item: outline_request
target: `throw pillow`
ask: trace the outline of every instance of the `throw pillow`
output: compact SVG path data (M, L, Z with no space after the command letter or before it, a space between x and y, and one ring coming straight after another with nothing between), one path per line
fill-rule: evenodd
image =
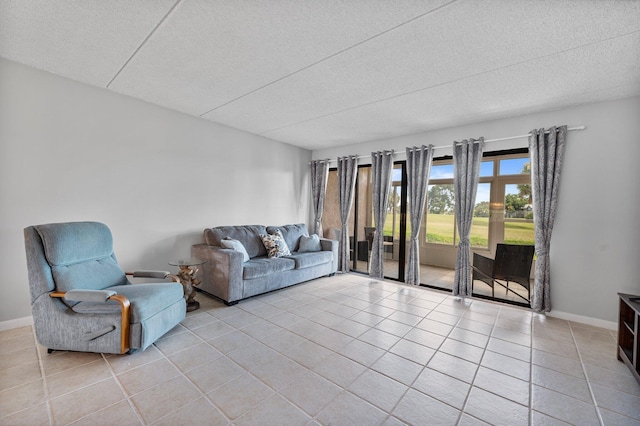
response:
M247 262L250 258L244 246L240 241L226 237L220 241L223 247L227 248L232 249L239 252L243 255L243 262Z
M267 254L269 258L288 256L292 255L288 247L280 230L276 230L274 234L259 234L267 251Z
M317 234L313 234L307 237L303 235L300 237L299 248L298 252L316 252L321 251L321 246L319 237Z

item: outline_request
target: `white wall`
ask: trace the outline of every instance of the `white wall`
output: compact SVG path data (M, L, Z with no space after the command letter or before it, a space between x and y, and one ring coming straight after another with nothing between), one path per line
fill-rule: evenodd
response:
M238 224L280 224L309 221L308 163L311 152L149 104L105 90L85 85L0 58L0 272L0 323L15 322L31 315L22 229L26 226L43 223L82 220L102 221L109 225L114 235L115 250L123 269L173 269L166 262L172 259L189 256L191 244L200 242L204 227Z
M552 238L551 261L553 314L570 319L593 319L616 323L618 308L617 292L640 294L640 163L640 96L621 100L594 104L434 131L391 139L370 142L333 149L313 151L313 159L332 158L349 154L369 155L373 150L390 149L404 153L405 147L426 144L437 146L450 146L453 141L483 136L490 139L526 134L532 129L566 124L570 127L585 125L587 130L569 132L561 181L559 206ZM487 144L484 151L527 147L527 138ZM451 155L450 147L436 150L436 156ZM370 163L368 158L362 163Z

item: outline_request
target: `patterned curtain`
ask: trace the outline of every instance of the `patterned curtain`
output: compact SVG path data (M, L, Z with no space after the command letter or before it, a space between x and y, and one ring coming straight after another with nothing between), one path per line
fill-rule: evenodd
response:
M405 283L413 285L420 285L420 269L419 240L420 230L425 209L425 202L427 198L428 182L433 156L433 145L423 146L421 147L406 148L406 158L408 182L408 199L410 211L410 221L411 231L407 269L405 276Z
M349 264L350 256L348 220L352 204L357 170L357 156L347 156L343 157L339 157L337 169L339 185L338 189L339 193L339 203L341 226L341 232L339 248L338 270L342 272L348 272L350 268Z
M461 142L454 142L453 148L454 168L454 181L456 224L460 239L458 244L456 265L453 289L453 295L465 297L471 295L472 289L472 273L470 249L471 247L469 238L472 222L484 142L484 137L477 140L465 140Z
M384 244L383 232L387 214L387 210L393 165L393 151L371 152L372 166L373 194L373 213L375 225L375 231L372 246L369 275L376 278L383 278L384 250Z
M552 231L557 207L559 182L564 154L567 126L551 127L547 132L543 129L531 131L529 137L529 147L531 162L531 174L534 215L535 248L536 260L531 305L532 309L542 312L547 312L551 311L550 286L550 259L549 254Z
M312 200L314 217L312 232L323 238L322 219L329 169L329 159L325 160L318 160L310 162Z

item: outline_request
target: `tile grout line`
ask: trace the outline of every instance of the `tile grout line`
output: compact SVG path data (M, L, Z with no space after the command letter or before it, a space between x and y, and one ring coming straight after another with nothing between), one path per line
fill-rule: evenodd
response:
M444 344L458 324L460 323L468 311L469 307L473 304L473 300L467 307L464 312L458 319L451 329L447 334L444 339L436 349L434 353L430 359L425 365L422 370L420 374L422 374L428 367L429 362L433 359L434 356L440 352L440 349ZM433 398L449 406L450 406L459 411L457 420L455 424L459 424L464 414L464 408L466 404L467 399L471 390L472 384L470 384L469 390L462 405L460 409L449 404L434 397L429 395L429 397ZM441 306L444 301L449 299L448 294L440 303L435 306L432 312L439 306ZM474 376L474 380L478 369L479 369L479 363ZM463 304L465 301L465 297L461 297ZM419 376L418 375L412 384L413 385ZM456 378L447 374L446 375L455 379ZM445 373L440 372L444 375ZM433 371L438 371L437 369ZM484 357L484 350L483 355ZM473 378L472 381L473 384Z
M462 418L465 413L464 409L468 398L470 393L473 386L474 381L480 366L480 363L483 357L486 350L486 345L488 345L489 338L483 350L483 354L478 365L474 374L473 378L469 384L469 389L466 396L460 409L453 407L459 411L458 419L456 424L459 424ZM432 357L429 362L433 359L434 356L440 352L440 349L450 335L457 326L463 319L465 315L469 312L469 307L475 302L470 298L471 301L464 313L461 315L456 323L449 332L443 341L438 347L436 351ZM458 380L463 381L456 378L446 373L440 372L441 373ZM423 371L428 367L428 363L424 367ZM448 296L442 301L449 299L450 296ZM442 304L442 302L437 305L435 309ZM464 304L465 297L461 298ZM462 359L466 361L465 359L452 355L458 358ZM450 406L452 406L442 401L440 401ZM448 355L450 355L445 352L441 352ZM438 371L437 369L433 371ZM438 399L433 397L431 398ZM496 318L497 320L497 315ZM495 319L494 322L495 324ZM492 328L493 330L493 325ZM472 330L467 330L470 331Z
M208 398L206 393L198 386L174 363L165 355L165 357L178 371L180 375L175 377L181 376L189 382L200 394L200 396L204 398L210 404L227 420L230 425L232 422L225 412L219 408L215 403ZM180 410L186 406L192 403L197 400L191 400L185 404L167 413L163 416L155 420L154 423L156 423L161 420L168 417L174 413ZM226 358L226 353L222 355ZM233 379L226 383L228 383L236 379Z
M314 421L319 421L317 418L320 413L340 395L344 392L349 392L347 388L333 382L327 378L314 371L314 370L283 354L279 351L276 352L304 368L310 373L318 376L329 383L337 387L341 390L337 395L322 406L315 415L312 415L301 407L296 403L280 393L280 390L274 389L277 394L309 416L312 419L306 424L308 424ZM303 320L310 321L329 330L338 331L331 328L331 327L317 322L312 319L315 316L325 312L333 313L322 309L321 310L323 311L308 318L305 318L293 313L289 310L285 311L286 312L299 317ZM342 355L332 348L329 348L308 338L286 328L282 327L283 329L288 331L297 336L301 337L307 341L318 345L332 352L333 355ZM313 302L305 302L297 307L311 305ZM332 302L332 301L323 297L318 298ZM327 355L327 357L323 358L320 362L332 355ZM356 339L351 336L341 333L354 339ZM335 294L338 292L331 292L331 294ZM342 321L348 318L343 317ZM364 372L357 376L360 377ZM350 382L353 383L357 378ZM283 388L289 385L287 383ZM271 323L277 325L279 324Z
M376 370L372 369L371 367L387 354L390 353L394 355L399 356L389 350L394 347L398 342L396 342L379 357L369 366L365 366L366 370L361 373L358 377L351 382L352 384L361 377L368 371L371 370L386 377L407 387L407 389L403 392L401 396L391 409L389 411L385 410L380 407L376 407L384 411L387 415L385 422L392 418L398 418L392 414L403 399L412 387L413 384L422 373L426 367L426 364L421 368L420 373L417 374L410 385L406 385L402 382L401 382L396 379ZM411 330L407 331L403 336L395 336L400 337L401 341L404 339L407 334L417 327L417 323L416 325L412 326ZM423 316L421 320L418 323L427 318L425 317L435 310L435 306L433 309L429 310L429 312ZM377 304L381 301L387 299L390 295L383 298L372 304ZM376 325L380 324L384 320L388 319L391 314L382 318L385 318ZM359 398L365 400L351 391L346 390ZM369 326L369 330L367 332L371 330L371 329L375 329L375 324L374 326ZM399 311L395 308L389 308L395 310L394 313ZM442 301L436 305L436 307L440 305ZM385 331L376 328L383 333ZM377 281L383 283L386 281ZM365 312L363 309L359 312ZM364 342L364 343L372 344L368 342ZM391 293L396 295L397 293ZM411 362L413 360L407 360ZM367 333L365 332L360 335ZM414 297L412 300L416 299ZM371 404L375 406L372 402ZM380 306L387 307L382 305ZM405 359L407 358L401 357ZM419 365L421 364L415 363ZM357 338L354 339L358 340Z
M48 402L63 397L67 396L73 393L90 387L94 385L108 381L111 378L109 377L101 379L96 381L82 386L64 393L58 396L52 398L48 398ZM73 420L72 422L66 424L72 424L91 415L104 410L111 407L121 401L117 401L117 402L106 407L104 407L92 412ZM66 370L61 372L55 374L63 374ZM74 367L68 370L76 368L80 367ZM96 360L92 362L97 362Z
M41 358L41 352L39 343L37 341L33 324L28 326L30 330L30 334L36 354L36 360L38 364L39 378L26 382L18 384L2 390L4 392L17 388L26 384L37 382L42 380L44 399L43 403L45 403L50 426L53 424L53 419L52 410L49 402L50 400L47 388L43 364ZM16 411L0 415L0 420L13 415L29 410L38 405L37 404L22 408ZM14 366L5 368L0 371L5 371L14 368L18 368L23 365L28 364L28 361ZM31 349L30 347L26 347L4 353L3 355L7 355L12 352L17 352L22 350Z
M354 378L346 387L339 385L324 377L320 375L311 369L309 369L310 372L319 376L331 383L338 386L341 390L340 395L342 392L346 392L357 398L362 400L371 405L379 409L386 414L386 420L394 416L392 413L395 408L402 398L402 396L390 411L388 411L383 408L378 406L354 393L353 391L348 389L349 386L354 383L368 371L370 370L375 372L394 381L400 383L398 384L404 385L404 383L400 382L394 378L387 375L371 368L372 365L374 364L387 354L392 353L389 348L388 350L384 350L384 354L380 355L376 360L372 362L370 366L362 364L358 361L345 357L346 358L364 367L366 369ZM375 314L366 310L370 308L372 304L373 305L378 305L385 308L392 309L396 312L399 310L392 308L390 308L384 305L379 305L380 302L397 293L398 292L394 292L373 302L369 302L369 307L362 309L352 308L359 311L347 317L342 317L342 321L349 319L355 315L362 312L383 318L378 324L383 321L389 318L390 314L385 317ZM373 329L382 332L386 332L382 330L378 329L374 326L371 326L367 324L362 324L370 328L368 330L362 333L357 337L352 336L333 329L329 326L313 321L313 315L311 318L307 318L307 320L311 321L330 330L332 330L352 338L352 341L357 340L360 342L371 345L377 348L382 349L382 348L365 341L357 339L361 336L367 332ZM331 348L319 344L330 351L339 356L345 356ZM318 415L323 410L334 400L338 397L338 395L330 401L325 404L321 410L319 410ZM320 297L324 300L342 305L347 306L339 302L335 302L327 297ZM298 405L288 399L283 395L282 396L288 401L292 403L298 408ZM338 291L334 291L329 295L325 295L328 296L341 293ZM401 336L397 336L391 333L387 333L395 337L404 338ZM404 396L411 386L407 386L407 391L402 395ZM334 313L329 311L322 309L323 312ZM317 420L317 415L311 417L315 420ZM318 344L318 343L308 339L310 342ZM305 305L311 304L311 302L303 304ZM376 282L383 282L381 281L373 280ZM433 310L433 309L429 311L430 314ZM349 296L347 297L353 298L353 296ZM424 315L421 319L425 319ZM416 327L413 325L412 329ZM363 300L359 299L355 298L358 300ZM307 338L302 336L300 337ZM293 360L294 362L298 361ZM408 331L405 335L409 332Z
M349 358L341 354L337 351L298 334L283 327L285 329L296 335L301 337L310 342L318 345L330 351L335 355L344 357L349 360L363 366L365 370L354 378L346 387L338 384L319 374L312 369L307 367L279 352L282 355L305 368L312 374L317 375L328 382L340 388L340 392L320 409L317 414L312 416L296 403L290 400L285 396L280 394L280 391L276 390L277 394L310 416L313 421L319 421L316 417L340 395L345 392L350 394L383 411L386 415L386 421L391 417L391 413L383 409L353 393L353 392L347 388L356 381L370 369L370 367ZM314 314L309 318L302 318L312 322L329 330L335 331L348 337L353 338L351 342L358 339L358 338L341 332L332 328L330 326L317 322L313 320ZM348 317L343 317L332 312L322 309L321 310L323 311L315 315L318 315L324 313L329 313L342 317L341 322L352 317L352 316L362 312L368 313L372 315L378 316L380 315L373 314L362 309L352 308L359 311ZM340 305L347 306L339 302L335 302L325 297L319 297L320 299ZM364 324L370 329L362 333L358 337L375 327ZM311 305L313 302L307 302L300 306ZM334 291L328 296L340 293L339 291ZM369 303L370 306L384 299L383 298L374 303ZM373 362L377 362L383 355L382 355ZM299 316L288 311L285 311L294 315ZM369 344L370 343L359 340L361 342ZM381 317L386 319L388 317ZM386 354L389 351L385 351ZM329 357L329 354L325 359ZM344 344L341 349L345 346Z
M366 372L370 368L354 360L350 360L365 367L365 370L361 373L348 384L347 387L342 386L332 381L316 372L311 368L304 365L271 347L267 345L270 349L274 350L287 359L299 365L310 373L317 376L331 384L338 387L341 391L337 395L325 404L319 409L317 414L312 415L293 401L292 401L280 392L280 390L273 388L267 384L267 386L274 390L276 395L278 395L283 398L297 408L308 415L311 419L311 421L318 421L317 416L342 393L346 392L362 400L362 398L352 392L348 388L349 385L353 383ZM282 329L302 338L311 343L317 344L322 347L326 349L336 355L340 356L344 356L332 348L325 346L297 333L275 323L269 321L270 323L282 328ZM308 318L302 317L298 315L291 312L291 310L287 310L283 312L285 312L301 318L302 320L306 320L323 327L328 330L335 331L339 333L349 337L353 340L358 340L357 338L344 333L338 331L325 324L319 323L313 320L314 315ZM352 316L364 311L364 309L360 309L352 308L359 311L348 317L343 317L332 312L322 309L320 309L322 312L315 314L318 315L324 313L330 313L341 317L341 321L348 319ZM332 300L325 297L318 297L318 298L326 301L335 303L341 305L341 302L335 302ZM303 302L300 306L312 305L314 301L308 302ZM364 401L373 406L377 408L382 410L381 407L378 407L370 402L363 399ZM383 411L387 415L386 420L392 415L384 410ZM339 293L338 291L332 291L331 294L324 296L328 296ZM258 376L256 379L262 381ZM374 327L369 326L369 330ZM323 359L325 359L332 355L329 355ZM374 303L370 303L371 306ZM274 307L274 305L269 305ZM291 299L295 301L295 299ZM347 345L341 346L343 347ZM344 357L348 359L350 358ZM303 342L299 343L302 344ZM366 342L360 341L366 343Z
M361 399L363 399L354 394L345 387L333 382L327 378L314 371L313 369L308 367L289 357L278 350L267 345L266 346L275 351L280 355L284 356L287 359L299 365L311 374L316 375L326 381L336 386L341 390L338 394L319 409L317 414L312 415L293 401L292 401L284 395L277 389L266 383L249 371L246 372L274 391L274 395L278 395L307 415L313 420L318 420L317 416L343 392L347 392ZM304 339L309 342L316 344L330 351L334 354L339 356L343 356L332 348L327 347L308 338L275 323L265 319L268 322ZM335 330L329 326L317 322L312 319L315 315L308 318L305 318L293 313L289 310L284 310L283 313L287 313L298 317L304 320L306 320L330 330L340 333L338 330ZM263 400L255 406L238 416L238 419L265 401ZM340 304L324 297L318 297L320 299L335 303ZM363 372L355 378L351 383L355 382L364 372ZM312 302L305 302L300 306L310 305ZM318 313L332 313L332 312L322 309L322 312ZM281 309L267 302L265 303L277 309ZM353 340L357 340L357 338L341 333L352 338ZM339 292L333 291L330 296ZM365 401L375 407L380 408L372 404L368 401ZM349 318L342 317L342 321ZM268 399L273 397L273 395L266 398ZM387 419L388 419L390 415L388 412ZM363 310L358 310L358 312L363 312ZM288 384L283 387L284 389ZM265 342L259 342L263 344ZM243 330L237 329L241 331ZM350 360L356 362L356 361Z
M394 405L393 408L388 411L384 410L380 407L376 407L387 413L386 421L393 417L393 418L397 418L393 413L400 403L409 391L410 389L414 389L415 390L412 386L425 369L428 363L428 362L423 366L422 367L420 371L413 380L410 385L406 385L402 382L398 381L398 380L383 373L373 369L372 366L387 354L390 353L394 355L397 355L392 352L390 352L390 349L394 347L398 342L396 342L392 347L388 349L379 357L371 364L371 366L363 366L367 369L361 373L358 377L350 383L354 383L360 377L365 374L368 370L371 370L386 377L407 387L407 388L403 393L402 395ZM428 313L423 316L422 315L422 319L418 322L418 325L422 320L427 319L427 317L430 313L434 312L436 308L442 304L442 302L448 299L446 297L438 303L436 305L434 308L430 309ZM400 337L401 340L403 340L405 336L413 330L417 328L417 324L413 326L412 326L411 330L407 331L403 336L397 336L395 337ZM398 294L395 292L371 304L379 304L381 301L386 299L390 296L394 294ZM373 329L379 330L379 331L383 332L385 331L375 328L377 324L373 326L369 326L369 330L367 330L367 332ZM378 324L383 321L390 318L389 317L389 316L394 314L390 314L385 317L383 317L384 319L378 323ZM344 389L348 392L349 392L359 398L365 400L351 391ZM358 311L361 312L365 312L369 313L373 315L377 315L364 310L362 310ZM386 281L380 280L379 280L375 282L386 283ZM396 311L393 313L398 312L397 308L390 308L388 309L393 309ZM371 343L360 340L362 342L366 343L371 344ZM379 306L387 307L388 306L382 305ZM366 402L368 402L372 405L376 406L368 401ZM437 349L436 350L433 354L437 353ZM416 296L411 300L415 300ZM447 335L451 333L451 329L448 334ZM359 340L360 339L355 338L355 340ZM367 333L365 332L360 335ZM407 360L411 362L413 361L409 360ZM445 339L446 341L446 337L445 335ZM405 359L407 358L401 357ZM415 363L419 365L421 364ZM441 342L440 347L442 344Z
M141 425L144 425L145 423L143 420L142 416L133 402L130 396L119 379L113 368L107 359L104 353L100 353L109 370L113 378L123 394L128 404L138 419ZM89 415L94 414L92 413L84 417L86 417ZM146 365L145 363L141 365Z
M494 329L495 331L497 321L501 310L501 308L499 308L492 325L492 328L487 340L483 353L477 365L478 365L470 384L469 389L463 403L458 421L458 425L462 420L462 416L465 414L472 415L465 412L465 408L466 409L470 395L473 389L474 385L476 379L481 366L482 361L487 351L487 348L493 334Z
M586 383L588 387L590 395L591 396L598 420L602 426L605 424L603 420L601 412L593 390L591 382L587 373L586 367L583 360L582 355L578 347L573 328L568 320L567 324L569 328L574 346L575 346L583 373L585 377Z
M275 396L279 396L307 415L312 421L316 420L316 415L312 415L280 392L280 390L273 387L265 382L243 366L239 364L234 360L223 353L224 358L225 357L245 371L245 373L262 383L274 392L273 394L261 401L259 403L237 416L238 419L251 411L269 399ZM319 376L324 380L337 386L346 391L346 389L322 376L317 373L310 368L287 356L278 350L267 345L265 343L243 331L243 327L239 328L219 318L219 320L232 327L236 330L264 345L268 348L274 351L279 355L283 356L288 360L295 363L303 368L308 372ZM258 318L282 329L275 333L277 333L284 330L302 338L309 342L317 344L334 353L339 354L332 349L323 346L280 325L273 322L269 321L269 317L265 318L260 317ZM276 309L282 310L283 311L270 317L286 313L299 317L303 320L313 321L309 318L305 318L295 314L288 310L283 310L267 302L264 303ZM237 377L217 387L214 390L231 382L237 379ZM332 399L319 410L318 414L329 404L334 400ZM323 324L315 323L329 329L331 328ZM245 313L251 314L252 313L241 308L240 308ZM300 305L303 306L310 304L312 302L307 302ZM206 343L216 349L216 348L207 341ZM229 318L237 315L234 315ZM286 387L288 384L283 387Z
M49 393L46 380L46 376L42 359L41 355L41 350L40 346L37 341L35 330L35 325L31 325L31 329L32 335L34 341L37 354L38 362L41 375L43 382L43 387L47 411L49 418L49 425L55 425L53 411L50 401Z
M228 424L232 425L234 422L216 403L207 396L210 393L236 380L245 375L249 375L264 384L268 387L272 388L254 375L248 370L243 366L238 363L232 358L229 357L227 353L222 352L208 341L197 335L195 335L199 338L206 344L222 355L221 357L216 358L215 362L216 361L222 358L226 358L230 362L234 364L245 372L241 375L219 385L212 389L208 392L205 392L187 376L183 373L181 369L170 360L169 360L185 377L200 393L204 398L206 400L227 420ZM216 315L208 314L234 329L228 333L224 333L210 340L215 340L237 331L257 341L259 341L252 336L247 335L249 334L243 332L242 329L230 324L223 319L215 316ZM264 400L255 405L238 415L235 420L239 419L241 417L250 412L267 399L274 395L271 395ZM241 311L236 314L237 315L232 315L226 318L232 318L243 313L251 313L246 311L240 307L236 308ZM164 418L168 416L178 410L174 410L174 411L161 418ZM245 347L243 346L228 352L232 352L237 349L241 349ZM260 318L263 320L265 318Z
M533 349L533 345L534 331L535 323L533 315L536 315L534 311L531 316L530 331L529 361L529 381L528 385L529 391L529 396L528 425L533 426L533 411L534 413L533 404Z
M179 373L177 377L181 376L197 390L203 398L207 401L227 420L229 425L233 423L229 417L212 401L208 398L206 393L198 386L170 359L168 355L173 355L171 354L167 354L158 348L158 349L165 359L173 366L174 366ZM188 328L184 327L187 332L199 339L202 343L206 344L222 354L222 357L224 357L235 363L236 362L229 358L225 354L219 351L208 342ZM167 413L163 416L155 420L153 423L156 423L162 419L166 418L176 412L195 401L194 399L185 404ZM173 352L173 354L186 350L195 346L195 344L183 349ZM193 369L201 367L199 365Z

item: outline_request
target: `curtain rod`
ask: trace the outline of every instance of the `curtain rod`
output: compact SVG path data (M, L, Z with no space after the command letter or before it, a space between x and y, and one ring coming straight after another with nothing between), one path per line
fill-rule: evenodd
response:
M522 135L512 136L507 137L491 139L485 139L485 143L495 142L525 138L529 137L530 134L526 134ZM583 126L579 126L567 128L567 131L574 131L585 130L587 126L581 125ZM406 155L406 151L399 151L394 153L394 157L396 155ZM442 146L432 148L435 149L451 148L452 145ZM359 155L357 159L366 158L370 158L372 155ZM333 163L337 162L337 160L326 159ZM546 130L545 133L549 133Z

